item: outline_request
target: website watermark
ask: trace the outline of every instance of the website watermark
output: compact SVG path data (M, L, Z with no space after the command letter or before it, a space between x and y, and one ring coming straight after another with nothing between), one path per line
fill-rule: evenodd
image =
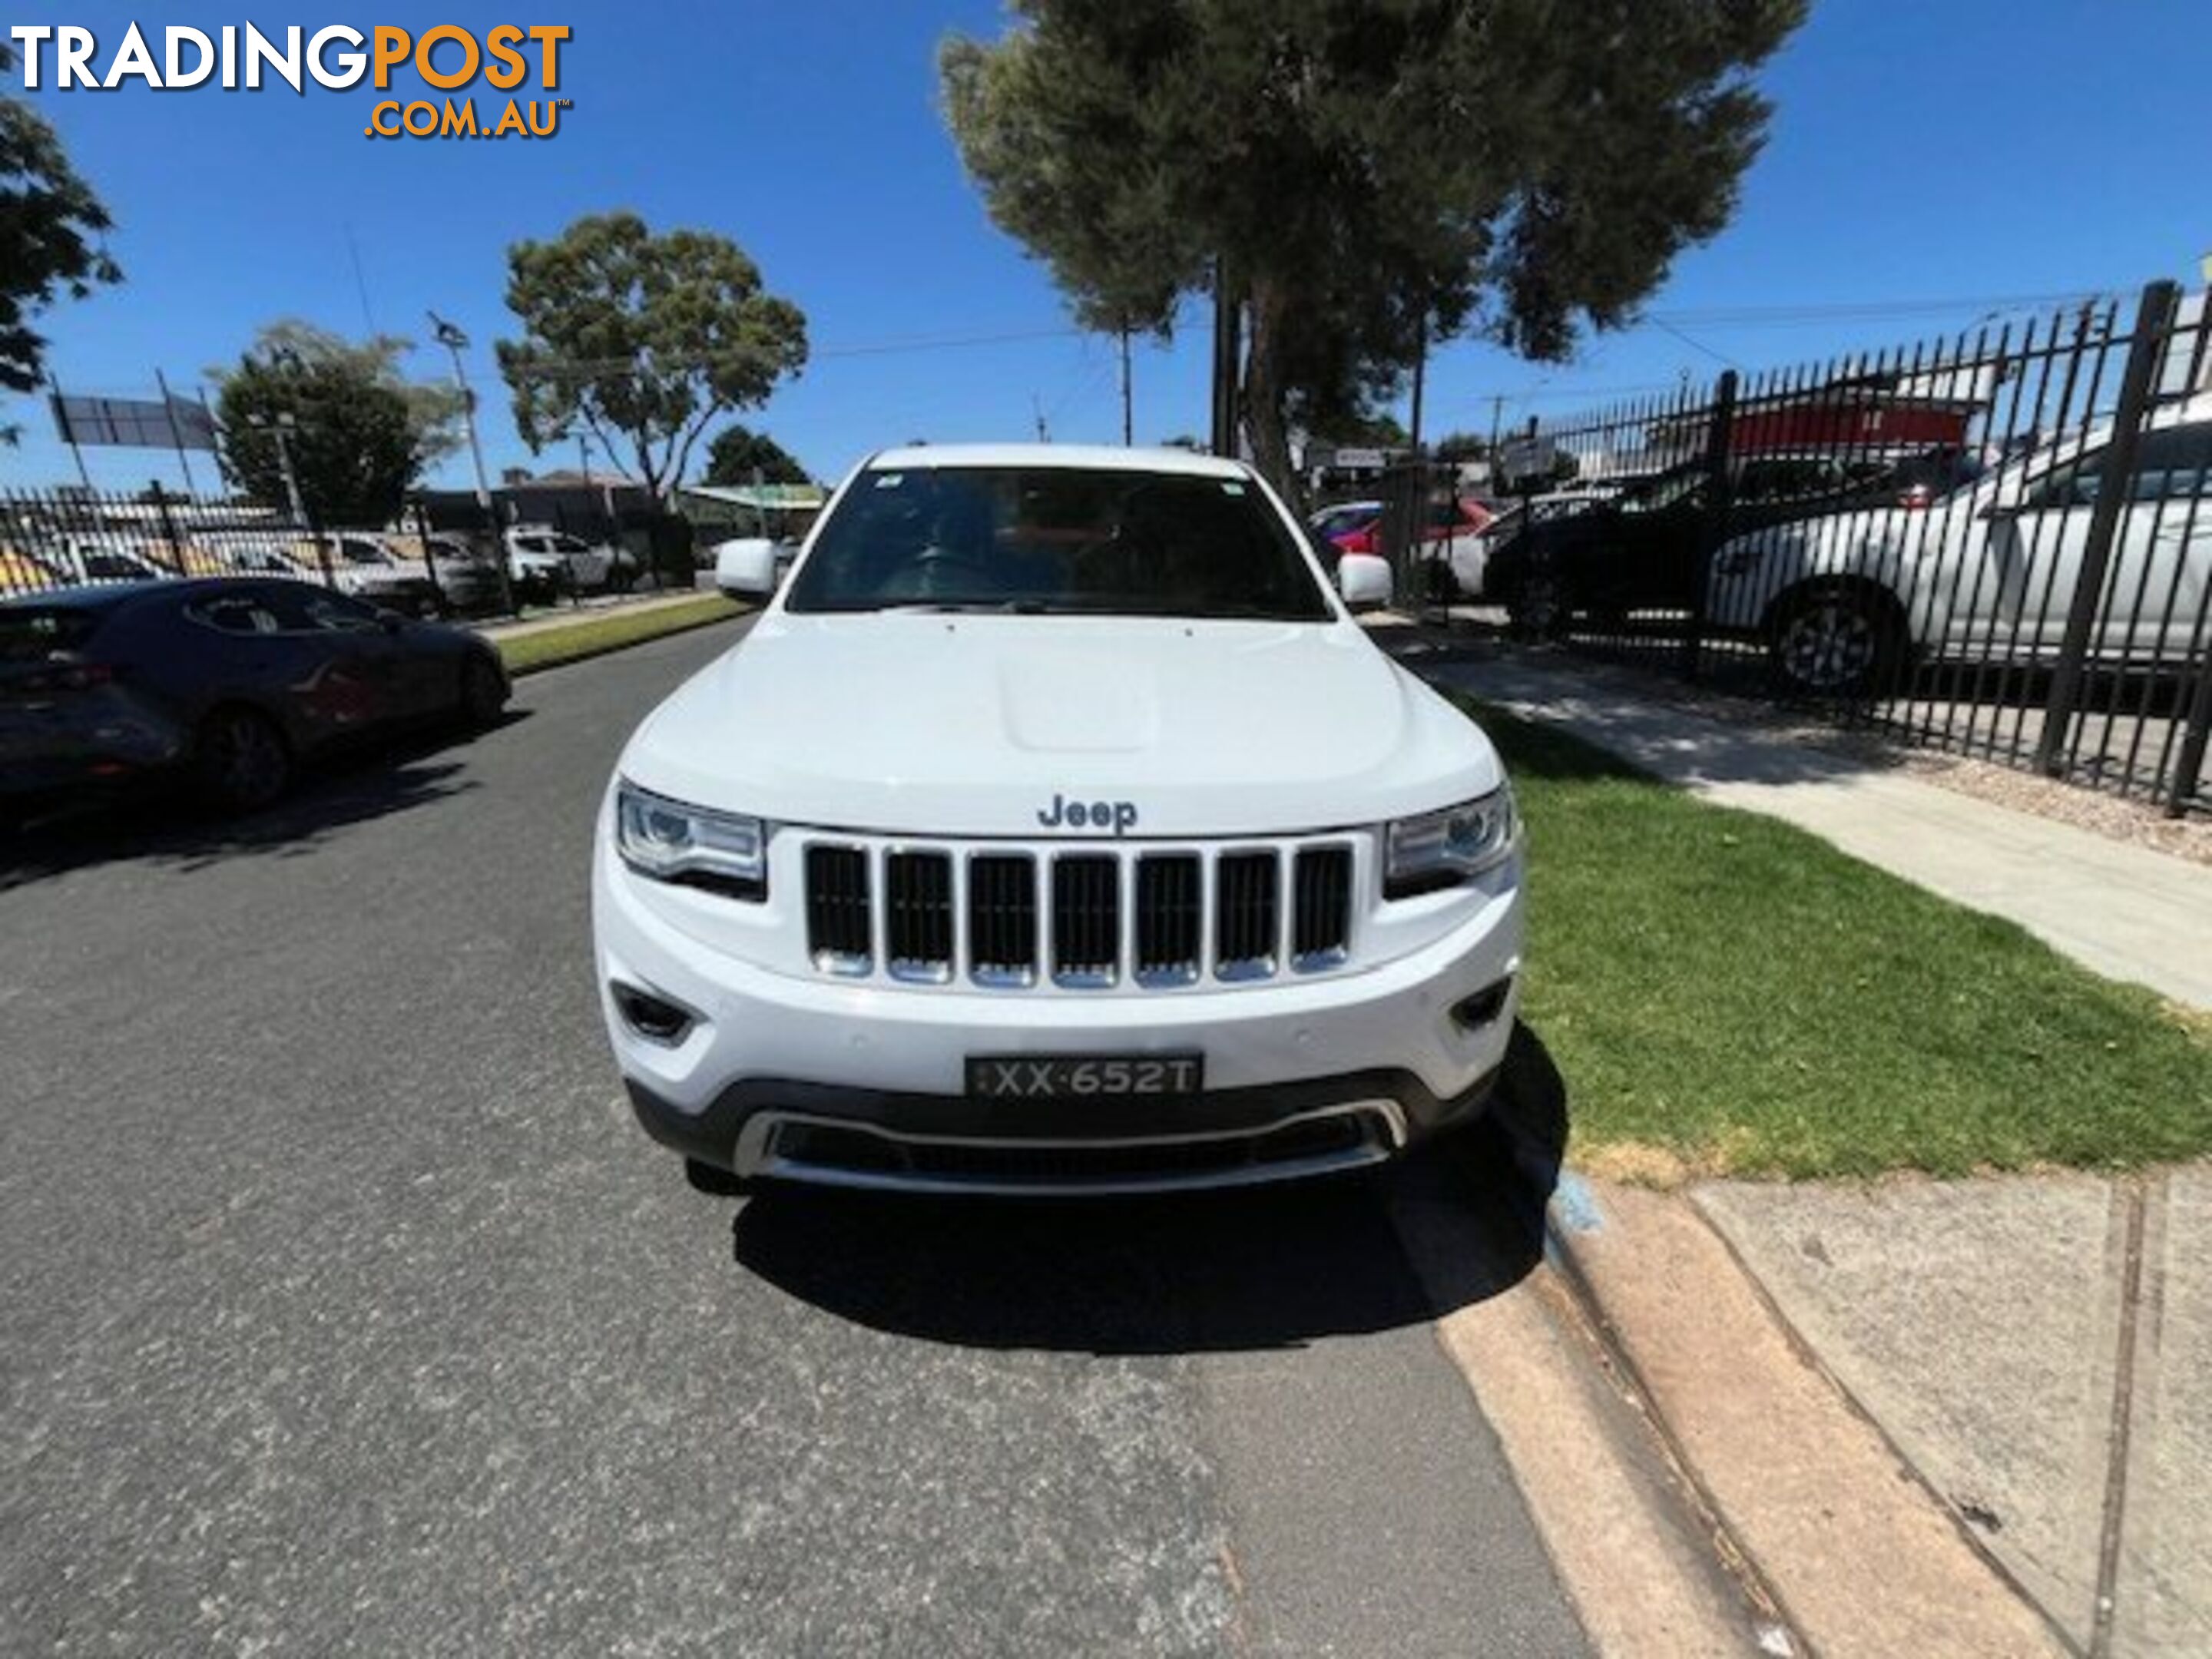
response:
M147 31L134 21L106 52L93 28L73 25L15 25L9 27L27 89L113 91L136 85L167 92L205 88L250 92L284 88L304 96L309 89L393 91L394 77L410 72L436 94L464 93L481 82L499 93L515 93L535 77L534 95L480 101L472 96L380 98L370 106L362 131L368 138L549 138L556 136L574 100L550 96L561 88L562 48L573 36L570 26L503 24L480 30L447 23L416 32L396 26L290 26L266 32L251 22L209 29L168 24Z

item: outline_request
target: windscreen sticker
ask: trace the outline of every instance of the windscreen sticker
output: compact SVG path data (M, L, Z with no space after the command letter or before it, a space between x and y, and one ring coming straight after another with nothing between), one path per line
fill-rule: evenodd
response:
M873 486L878 489L895 489L900 487L903 483L903 473L885 473L878 475Z

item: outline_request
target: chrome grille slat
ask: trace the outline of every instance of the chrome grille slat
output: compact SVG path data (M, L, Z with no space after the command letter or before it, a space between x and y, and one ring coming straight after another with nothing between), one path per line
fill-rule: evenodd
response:
M886 860L886 965L893 977L927 982L945 982L951 977L954 946L954 916L951 859L946 852L890 852Z
M1097 843L1016 850L884 837L840 838L802 843L808 953L823 973L944 986L962 979L984 989L1025 989L1048 981L1066 991L1158 990L1332 971L1350 963L1363 859L1352 840L1315 838L1254 844L1106 847Z
M1192 853L1145 854L1137 863L1137 927L1134 972L1139 982L1151 987L1195 982L1201 970L1201 867L1199 855Z
M867 853L852 846L816 844L805 850L806 902L809 952L816 965L824 971L844 975L865 975L872 964L872 919Z
M1121 860L1114 854L1071 854L1057 857L1053 863L1053 975L1057 984L1087 988L1105 988L1118 981L1121 953L1120 897Z
M1242 851L1223 854L1217 861L1217 928L1215 973L1224 981L1261 978L1273 975L1277 967L1279 860L1273 851Z
M1352 851L1341 845L1300 848L1294 857L1291 964L1295 972L1316 972L1343 963L1348 953L1352 887Z
M973 855L969 863L969 958L971 975L978 984L1006 988L1027 987L1036 979L1038 919L1036 898L1036 861L1030 854L994 854Z

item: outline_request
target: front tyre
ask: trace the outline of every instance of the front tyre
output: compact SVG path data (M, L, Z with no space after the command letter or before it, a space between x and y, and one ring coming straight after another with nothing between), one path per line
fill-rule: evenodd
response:
M1770 630L1769 659L1778 679L1792 694L1817 698L1853 698L1878 693L1894 683L1905 652L1905 630L1893 599L1877 589L1855 586L1811 589L1784 601Z
M193 793L203 805L226 816L258 811L278 799L289 786L293 771L290 750L275 723L256 709L235 705L216 709L204 720L196 735L191 767Z
M1527 638L1540 641L1557 639L1565 634L1572 607L1565 584L1549 570L1531 571L1522 580L1508 605L1509 620L1516 631Z
M486 729L496 724L501 717L509 695L507 682L497 667L482 657L471 655L463 666L459 695L459 708L463 719L471 728Z

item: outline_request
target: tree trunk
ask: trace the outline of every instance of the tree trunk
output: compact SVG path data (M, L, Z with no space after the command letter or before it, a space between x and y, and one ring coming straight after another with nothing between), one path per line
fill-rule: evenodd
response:
M1304 514L1304 490L1291 462L1279 361L1281 334L1288 321L1287 309L1278 290L1264 281L1255 284L1250 295L1247 351L1241 403L1255 466L1297 513Z

